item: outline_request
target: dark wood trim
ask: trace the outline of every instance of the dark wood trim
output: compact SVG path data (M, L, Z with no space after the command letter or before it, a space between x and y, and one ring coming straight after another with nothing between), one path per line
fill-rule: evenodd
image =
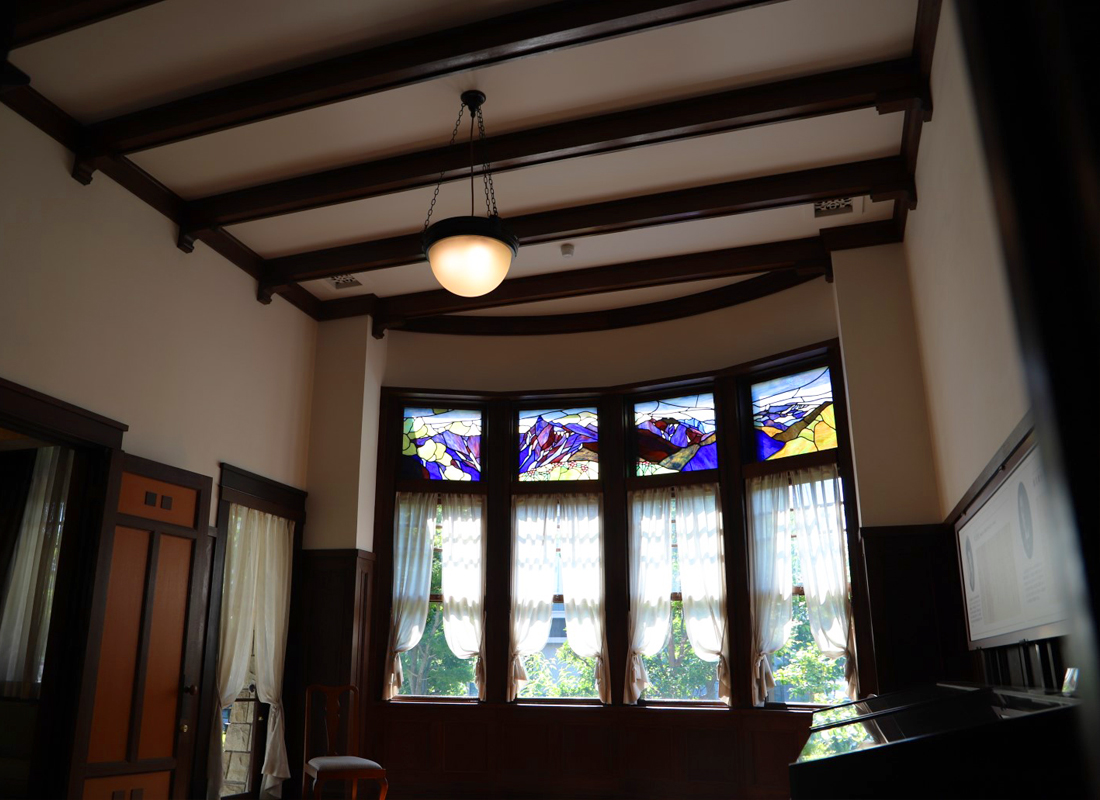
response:
M17 3L18 10L13 33L12 49L20 47L90 25L155 3L161 0L35 0L31 2Z
M920 140L923 124L932 119L933 108L930 84L931 70L941 8L943 0L919 0L912 52L912 60L920 74L920 84L923 88L923 93L909 102L904 113L901 153L910 175L915 176ZM913 206L898 202L895 206L893 220L899 237L903 237L908 215Z
M129 429L126 425L4 379L0 377L0 423L9 419L21 426L29 426L36 431L44 431L47 436L60 436L76 445L91 445L115 449L121 448L123 434Z
M522 246L583 236L626 231L644 227L779 208L843 196L869 195L878 200L915 198L913 182L899 157L889 157L656 193L512 217L506 220ZM412 233L295 254L266 260L271 273L266 285L269 290L279 292L291 283L327 277L348 272L362 272L424 261L419 235Z
M88 764L86 770L86 778L134 774L150 772L169 771L176 768L176 758L160 758L156 759L135 760L123 762L102 762Z
M228 491L234 498L233 502L248 505L250 500L263 500L267 506L279 508L284 512L280 515L299 522L304 514L307 492L222 462L221 467L220 487L223 499Z
M489 138L486 145L495 173L583 156L609 153L646 145L872 107L884 113L902 110L925 95L921 75L912 59L902 59L753 86L524 130ZM200 198L187 204L186 216L191 230L234 224L427 186L469 174L469 155L463 147L438 147L430 149L328 170Z
M269 118L531 56L760 5L773 0L609 0L595 4L582 0L562 0L551 4L360 51L178 99L97 123L89 130L96 152L119 153L146 149Z
M867 586L866 565L862 546L857 484L852 450L845 379L841 350L838 344L830 350L825 362L830 369L834 396L834 412L838 440L837 467L843 486L844 521L846 526L851 592L851 609L855 631L855 652L860 697L878 693L878 683L872 624Z
M962 519L981 497L991 492L991 486L1005 469L1012 455L1033 444L1035 440L1034 427L1034 414L1029 410L1016 426L946 517L944 523L953 528L957 527Z
M731 688L730 705L734 708L749 708L753 706L753 678L750 562L748 546L749 531L745 499L745 482L742 474L741 441L746 425L737 379L726 375L715 382L715 393L719 450L719 487L723 527L726 591L727 639Z
M487 495L489 492L487 480L473 481L422 480L411 479L394 479L395 491L402 492L448 494L460 494Z
M510 279L488 294L472 298L461 297L445 290L433 290L378 299L373 314L385 328L397 328L406 320L526 303L727 277L798 268L803 271L824 273L828 269L829 255L818 236L802 239L695 253Z
M599 311L560 315L530 316L442 316L409 321L400 330L457 335L502 336L547 335L610 330L672 320L718 310L754 300L800 285L821 277L821 273L804 275L796 272L778 272L741 281L715 290L648 304Z

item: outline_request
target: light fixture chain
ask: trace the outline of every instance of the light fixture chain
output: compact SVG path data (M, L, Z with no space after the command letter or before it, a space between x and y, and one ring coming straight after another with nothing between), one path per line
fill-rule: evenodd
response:
M442 170L436 185L423 228L426 232L430 224L430 220L437 200L441 185L445 176L446 170ZM464 110L466 106L463 102L460 106L459 111L448 147L453 147L456 141Z
M487 212L492 216L498 216L497 205L495 195L495 188L488 158L485 129L482 111L480 107L477 110L477 118L479 129L479 141L482 147L483 168L483 181L485 188Z

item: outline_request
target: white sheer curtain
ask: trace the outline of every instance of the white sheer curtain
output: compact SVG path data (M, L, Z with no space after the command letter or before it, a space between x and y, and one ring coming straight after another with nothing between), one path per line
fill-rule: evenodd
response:
M429 608L433 541L438 503L438 495L434 493L398 493L396 502L393 587L390 637L388 643L383 692L384 699L389 699L398 694L403 682L403 676L400 655L416 646L422 637Z
M560 550L567 639L571 649L580 657L595 659L595 681L599 699L605 703L611 703L611 691L604 620L604 599L603 550L600 494L560 495L559 506L559 546Z
M215 720L220 721L222 711L231 705L244 687L250 655L255 644L258 698L271 706L260 797L280 797L282 782L290 775L285 743L285 725L281 697L290 594L294 523L284 518L231 503L224 573L217 670L218 705ZM219 797L222 774L219 770L212 770L208 797ZM212 763L220 764L220 724L216 721L214 733L217 757Z
M63 447L40 448L36 453L31 482L7 578L0 619L0 695L28 699L39 697L51 613L57 563L64 523L73 451Z
M845 531L840 482L836 465L826 465L793 472L791 490L807 612L813 637L823 654L829 658L846 657L845 670L848 694L854 699L859 695L853 655L852 639L853 633L846 564Z
M507 688L507 701L514 701L528 680L523 661L525 657L540 651L545 647L552 624L552 605L556 579L556 538L558 499L556 495L520 495L513 498L512 598L510 657Z
M671 557L671 488L656 488L630 493L631 525L629 540L630 611L628 625L628 639L627 670L624 695L626 704L635 704L649 682L643 658L657 653L667 640L670 623L672 580Z
M715 484L682 487L675 490L677 538L684 620L687 634L695 654L705 662L718 662L719 700L728 703L730 698L730 679L726 622L726 593L725 570L718 488Z
M483 499L480 495L445 494L441 496L442 512L442 605L444 634L449 647L456 656L463 659L475 658L475 678L480 699L485 697L484 637L484 526Z
M750 574L750 590L753 652L753 700L756 705L764 705L769 690L775 685L768 656L783 647L787 640L792 625L791 598L793 580L791 562L789 476L787 472L753 478L749 482L749 517L751 534L749 538Z

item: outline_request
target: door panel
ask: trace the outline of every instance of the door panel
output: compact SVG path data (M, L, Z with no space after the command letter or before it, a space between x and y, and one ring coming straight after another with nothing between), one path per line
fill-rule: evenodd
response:
M153 603L138 752L138 759L173 757L181 685L181 669L188 601L190 592L193 540L166 534L158 534L160 538Z
M90 714L82 713L69 792L72 797L138 800L186 796L196 737L196 717L203 699L199 694L209 572L206 525L209 514L211 479L128 456L124 458L116 524L101 544L100 572L93 604L103 608L100 627L90 633L87 662L95 672L85 676L81 707L93 697Z
M124 775L89 779L84 782L83 800L162 800L169 797L171 772L155 772L133 775Z
M115 531L99 660L92 726L95 735L90 739L87 758L88 762L123 762L127 758L134 683L138 664L142 614L150 536L150 532L120 527Z

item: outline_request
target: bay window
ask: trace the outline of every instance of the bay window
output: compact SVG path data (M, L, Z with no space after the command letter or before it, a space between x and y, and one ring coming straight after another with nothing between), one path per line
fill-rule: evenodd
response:
M387 699L476 699L488 702L744 706L772 703L830 703L856 691L856 608L863 601L852 587L847 538L856 510L845 494L850 476L845 420L835 390L840 367L834 343L769 366L755 364L703 378L669 382L670 389L619 390L590 395L484 396L384 390L382 423L401 430L380 467L380 497L392 497L393 529L383 586L389 622L382 695Z

